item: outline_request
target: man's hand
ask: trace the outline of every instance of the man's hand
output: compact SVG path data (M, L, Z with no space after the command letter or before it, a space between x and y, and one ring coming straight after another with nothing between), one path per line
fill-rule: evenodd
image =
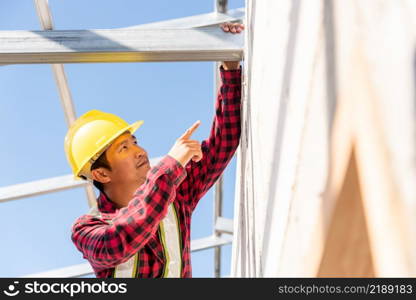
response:
M193 161L197 162L201 160L203 156L200 143L195 140L191 140L190 138L193 133L198 127L200 125L200 121L197 121L187 130L185 132L182 136L178 138L174 145L171 149L168 154L179 162L184 168L188 162L192 159Z
M221 25L221 29L222 28L224 32L229 32L233 34L240 33L244 30L244 25L240 23L224 23L222 24ZM222 62L222 65L225 70L234 70L239 68L240 61L226 61L226 62Z

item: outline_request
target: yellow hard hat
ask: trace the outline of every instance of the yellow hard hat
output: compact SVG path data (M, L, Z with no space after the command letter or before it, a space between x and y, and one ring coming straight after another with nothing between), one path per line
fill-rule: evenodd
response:
M119 117L113 114L107 113L97 110L91 110L80 117L73 123L66 134L64 146L67 159L72 169L74 176L78 179L84 176L88 179L92 179L90 170L91 166L98 158L111 144L115 139L128 130L132 135L143 123L143 121L138 121L130 125L125 121Z

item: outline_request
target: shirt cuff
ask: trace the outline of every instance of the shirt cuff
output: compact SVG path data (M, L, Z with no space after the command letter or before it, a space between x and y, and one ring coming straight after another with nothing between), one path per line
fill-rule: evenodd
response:
M241 75L242 69L241 65L238 69L232 70L226 70L222 67L224 66L220 66L220 70L221 78L223 84L241 84Z
M168 155L166 155L158 164L160 171L168 175L170 179L177 186L184 180L187 174L186 170L185 169L177 160L172 157Z

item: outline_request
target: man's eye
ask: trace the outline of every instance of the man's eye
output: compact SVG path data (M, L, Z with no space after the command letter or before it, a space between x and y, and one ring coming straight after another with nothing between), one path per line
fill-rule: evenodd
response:
M137 140L135 140L134 143L135 144L137 145Z
M127 149L128 148L127 145L125 145L121 148L123 149Z

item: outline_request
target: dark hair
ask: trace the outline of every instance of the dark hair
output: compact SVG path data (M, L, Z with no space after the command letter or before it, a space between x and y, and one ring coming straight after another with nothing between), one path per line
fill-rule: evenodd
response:
M90 169L91 171L98 168L105 168L111 171L111 167L106 157L106 152L105 150L93 164L92 164ZM104 188L103 184L97 181L93 180L93 183L96 188L103 192L104 192Z

